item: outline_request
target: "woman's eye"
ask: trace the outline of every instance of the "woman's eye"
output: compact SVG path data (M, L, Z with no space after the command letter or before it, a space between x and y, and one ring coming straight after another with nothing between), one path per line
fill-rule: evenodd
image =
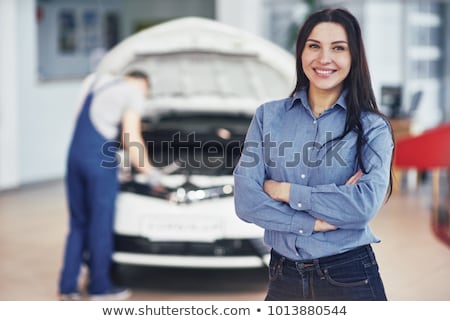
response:
M344 51L345 49L345 47L341 46L338 46L334 47L334 50L339 51Z
M320 47L316 44L309 44L309 46L307 47L311 48L316 49L314 48L318 48Z

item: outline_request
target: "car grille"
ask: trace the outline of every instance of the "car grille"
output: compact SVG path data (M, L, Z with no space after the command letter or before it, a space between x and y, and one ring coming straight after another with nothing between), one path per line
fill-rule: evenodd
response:
M121 183L121 191L133 193L168 200L178 204L185 203L190 203L205 200L227 197L232 197L234 192L234 188L231 184L202 188L198 187L190 183L185 183L176 189L166 188L164 190L160 191L152 189L149 185L141 184L134 181Z
M144 254L167 255L175 255L216 256L243 256L256 255L261 256L269 253L270 249L264 244L262 239L246 239L218 240L212 243L200 242L155 242L143 237L135 237L119 235L115 235L115 250L118 252L123 252Z

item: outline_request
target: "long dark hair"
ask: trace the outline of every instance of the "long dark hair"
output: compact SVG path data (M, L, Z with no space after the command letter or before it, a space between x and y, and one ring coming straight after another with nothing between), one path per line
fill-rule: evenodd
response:
M346 121L343 133L333 140L339 140L345 137L349 132L353 131L357 133L357 162L363 173L367 173L366 169L361 158L361 152L362 148L367 142L364 137L364 133L361 121L361 112L371 112L380 115L389 124L385 116L379 111L373 90L360 27L358 21L349 11L339 8L327 8L316 12L309 16L300 29L298 33L296 44L296 68L297 80L295 88L291 94L291 97L298 91L309 86L309 81L304 72L301 58L307 39L316 25L323 22L330 22L340 24L345 30L347 35L351 57L351 66L350 71L344 82L344 87L349 89L346 98L347 108ZM391 163L390 179L387 198L392 195L392 158Z

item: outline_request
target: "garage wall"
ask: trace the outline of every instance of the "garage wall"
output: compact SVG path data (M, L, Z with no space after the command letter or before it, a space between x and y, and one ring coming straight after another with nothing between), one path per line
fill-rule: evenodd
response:
M19 168L18 179L20 185L59 178L64 176L66 151L71 133L75 107L74 103L79 87L79 79L71 79L56 81L40 81L37 72L37 34L35 14L35 0L22 0L17 2L19 15L17 31L19 36L17 55L18 98L17 103L18 117L17 121L18 135L18 151L16 160Z
M18 185L18 177L17 154L18 150L17 125L17 76L16 72L17 62L16 56L17 50L17 32L16 27L18 24L18 12L16 4L14 0L2 0L0 3L0 21L3 25L0 29L0 38L2 42L2 50L0 50L0 189L12 188Z
M247 31L262 37L266 37L265 30L264 21L267 20L267 14L265 10L265 6L264 0L248 0L244 1L238 0L216 0L216 19L221 22ZM235 8L241 8L238 10Z
M135 32L137 26L141 25L151 24L164 21L170 19L185 16L199 16L209 18L215 18L215 0L185 0L181 1L177 0L134 0L132 1L123 1L124 10L127 14L123 18L123 28L125 34L131 34Z
M404 41L402 25L403 19L403 9L401 3L394 1L389 3L381 2L367 2L361 11L361 21L366 48L366 52L373 83L374 91L379 101L381 100L381 87L386 85L391 86L397 86L402 85L404 77L403 48L405 41Z
M27 184L62 178L65 173L66 155L72 132L76 107L75 103L81 83L82 78L43 80L38 76L38 36L36 15L37 0L0 0L0 21L3 25L0 29L0 39L3 43L0 55L0 191ZM122 3L125 8L122 12L123 34L126 35L132 32L137 23L144 23L188 15L196 15L214 18L215 12L215 0L163 0L116 0ZM82 3L78 0L63 0L75 7Z

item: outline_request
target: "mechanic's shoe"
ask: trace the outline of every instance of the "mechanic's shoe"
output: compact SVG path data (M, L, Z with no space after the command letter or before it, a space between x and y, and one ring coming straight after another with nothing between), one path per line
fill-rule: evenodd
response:
M58 299L61 301L80 301L82 298L80 294L81 293L75 292L73 293L61 293L58 295Z
M109 301L120 300L124 300L128 299L131 295L131 291L127 289L121 288L112 288L111 290L104 293L98 294L91 294L90 296L90 300L97 301Z

